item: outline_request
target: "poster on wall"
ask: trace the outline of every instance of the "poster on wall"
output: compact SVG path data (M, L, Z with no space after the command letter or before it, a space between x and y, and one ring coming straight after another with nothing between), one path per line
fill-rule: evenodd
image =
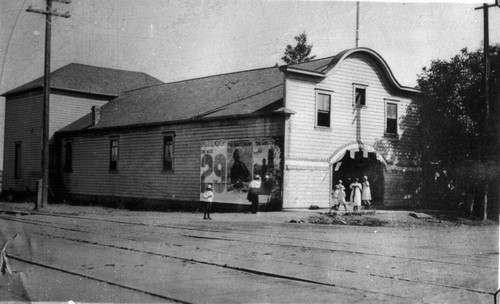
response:
M203 200L203 192L208 184L212 185L215 196L214 201L218 202L242 204L250 204L247 200L248 185L253 178L258 175L261 179L260 202L263 203L269 202L273 196L275 200L281 200L281 195L280 184L281 178L281 150L278 138L264 138L262 139L222 140L206 140L201 142L200 183L200 200Z

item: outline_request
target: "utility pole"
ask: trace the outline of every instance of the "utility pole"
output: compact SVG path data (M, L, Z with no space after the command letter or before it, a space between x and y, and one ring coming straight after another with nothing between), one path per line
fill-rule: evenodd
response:
M29 12L43 14L46 16L45 32L45 51L44 76L42 122L42 141L41 164L42 174L41 191L41 195L39 195L34 209L38 210L46 205L48 201L49 179L49 116L50 94L50 70L51 48L51 17L54 16L69 18L70 17L69 12L63 13L59 13L55 10L52 9L52 1L68 4L72 2L69 0L46 0L46 10L34 9L30 6L26 11Z
M359 46L359 39L360 41L359 34L359 21L360 5L359 1L357 1L356 12L356 32L355 47L358 48Z
M490 110L489 89L490 71L489 36L489 17L488 12L490 7L499 6L500 8L500 0L496 0L497 3L489 5L485 3L480 7L475 8L475 10L483 9L484 25L484 65L485 69L484 74L484 82L485 110L485 126L483 132L483 145L481 158L485 161L489 158L487 154L489 153L488 148L488 139L490 127L491 119ZM483 209L483 220L487 219L488 188L489 185L488 180L485 184L484 202Z

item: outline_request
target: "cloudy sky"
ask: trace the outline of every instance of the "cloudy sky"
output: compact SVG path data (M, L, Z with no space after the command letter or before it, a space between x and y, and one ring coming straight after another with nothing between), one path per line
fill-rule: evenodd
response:
M306 31L309 43L313 45L313 54L319 58L333 55L355 45L356 2L326 1L200 0L73 0L71 4L53 3L60 12L70 11L71 19L53 17L52 52L52 70L73 62L130 70L143 71L166 82L203 76L283 64L281 60L286 45L295 43L294 36ZM360 46L372 48L385 59L402 85L415 86L418 73L434 59L448 59L465 47L475 50L483 44L483 13L473 8L480 6L480 0L459 3L447 1L439 3L421 2L360 2ZM44 15L25 12L28 7L44 8L45 0L0 0L0 92L5 92L43 75ZM490 8L490 44L500 44L500 7ZM0 111L0 124L4 117Z

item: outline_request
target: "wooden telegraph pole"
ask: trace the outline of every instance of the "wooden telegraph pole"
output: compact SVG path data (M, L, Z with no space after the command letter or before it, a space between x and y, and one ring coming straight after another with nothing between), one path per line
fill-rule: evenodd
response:
M356 32L355 47L358 48L359 46L359 39L360 41L359 34L359 23L360 5L359 1L357 1L356 6Z
M483 146L482 157L484 161L488 159L487 153L489 152L487 149L487 138L490 133L490 126L491 122L489 92L490 69L489 34L489 18L488 11L490 7L499 6L500 8L500 0L496 0L495 4L491 4L489 5L485 3L480 7L475 8L475 10L483 10L484 22L484 63L485 69L484 74L485 116L485 126L483 132ZM485 189L484 199L483 214L483 220L487 219L488 190L488 182L486 182Z
M52 1L68 4L72 2L69 0L46 0L46 10L34 9L30 6L27 10L29 12L43 14L46 16L45 32L45 51L44 76L42 122L42 149L41 166L42 172L41 193L38 197L35 209L38 210L46 205L48 201L49 179L49 116L50 94L50 69L51 47L51 16L55 16L67 18L70 17L69 12L63 13L59 13L55 10L52 9Z

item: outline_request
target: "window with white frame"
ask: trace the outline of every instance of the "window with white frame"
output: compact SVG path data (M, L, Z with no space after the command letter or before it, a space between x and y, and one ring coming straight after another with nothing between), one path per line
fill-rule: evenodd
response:
M330 127L331 107L331 95L327 93L321 92L317 92L316 97L316 105L317 113L316 122L316 126L321 127Z
M353 105L361 107L366 105L366 94L367 86L365 85L357 84L353 84Z
M397 135L398 133L398 104L394 102L386 102L386 131L385 129L386 134L391 135Z

